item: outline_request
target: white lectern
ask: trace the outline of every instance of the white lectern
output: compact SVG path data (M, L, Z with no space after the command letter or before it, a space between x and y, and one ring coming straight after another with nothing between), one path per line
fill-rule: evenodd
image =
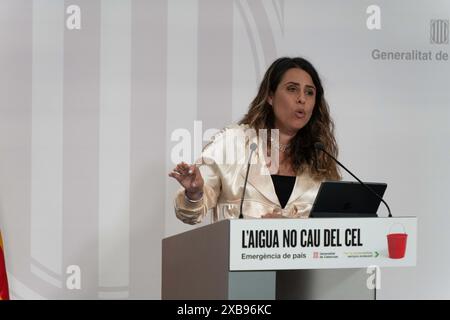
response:
M416 246L417 218L334 218L312 219L260 219L226 220L163 239L162 244L162 299L361 299L376 299L375 279L378 267L399 267L414 266L416 262Z

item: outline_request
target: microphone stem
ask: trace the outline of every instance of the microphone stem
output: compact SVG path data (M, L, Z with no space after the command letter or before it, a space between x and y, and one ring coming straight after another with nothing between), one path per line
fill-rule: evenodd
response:
M351 172L341 163L332 155L325 150L326 149L321 148L320 150L321 150L329 156L344 169L363 186L373 194L382 202L383 202L386 207L387 208L389 217L392 217L391 211L388 205L384 200L382 197L381 197L373 190L364 183L357 177Z
M240 210L239 219L242 219L243 217L243 213L242 208L243 210L243 204L246 190L246 186L249 173L249 171L251 163L250 163L252 155L254 150L251 150L247 166L246 174L244 184L243 189L240 206Z

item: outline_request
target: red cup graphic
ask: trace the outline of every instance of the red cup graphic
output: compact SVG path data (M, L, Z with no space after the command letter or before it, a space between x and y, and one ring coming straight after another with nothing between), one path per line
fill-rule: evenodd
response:
M406 248L407 242L407 235L405 232L401 233L391 233L391 231L390 232L387 236L388 246L389 258L394 259L400 259L404 257L405 255ZM402 226L403 227L403 231L404 231L404 227Z

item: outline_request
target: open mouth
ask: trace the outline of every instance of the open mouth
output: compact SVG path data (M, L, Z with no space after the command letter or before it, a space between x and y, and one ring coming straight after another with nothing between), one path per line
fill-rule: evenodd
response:
M296 111L295 114L296 117L300 119L304 118L306 116L304 111Z

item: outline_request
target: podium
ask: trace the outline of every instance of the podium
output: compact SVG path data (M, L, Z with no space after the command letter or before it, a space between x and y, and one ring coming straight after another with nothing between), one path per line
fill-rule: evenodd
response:
M376 275L380 267L401 267L414 266L416 262L416 240L417 218L322 218L320 219L261 219L225 220L163 239L162 244L162 299L213 299L218 300L255 299L376 299Z

